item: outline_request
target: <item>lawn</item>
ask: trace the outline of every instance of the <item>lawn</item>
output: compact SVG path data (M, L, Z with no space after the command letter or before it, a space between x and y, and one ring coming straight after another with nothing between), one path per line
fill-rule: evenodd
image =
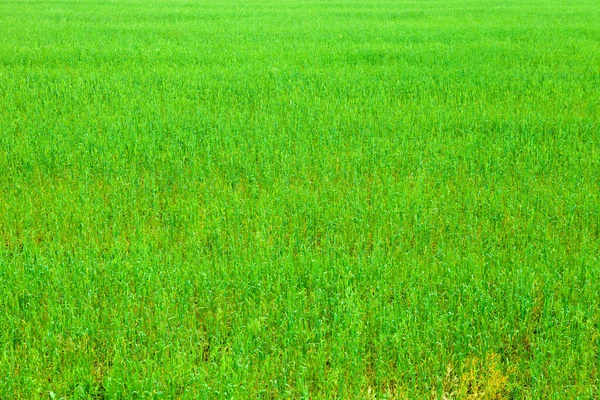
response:
M0 0L0 399L386 398L411 399L598 398L600 394L600 7L599 0L261 0Z

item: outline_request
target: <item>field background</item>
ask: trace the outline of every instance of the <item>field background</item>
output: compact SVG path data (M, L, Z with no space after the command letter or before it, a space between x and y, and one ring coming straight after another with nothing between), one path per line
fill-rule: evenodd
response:
M597 0L497 0L163 1L1 0L0 11L0 398L336 398L598 398L600 379L600 4Z

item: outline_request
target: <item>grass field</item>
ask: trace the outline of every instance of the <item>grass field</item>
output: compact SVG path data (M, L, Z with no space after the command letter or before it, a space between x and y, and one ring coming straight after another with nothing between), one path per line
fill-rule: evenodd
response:
M596 0L324 0L320 1L154 0L1 0L0 7L0 399L237 398L600 398L600 3Z

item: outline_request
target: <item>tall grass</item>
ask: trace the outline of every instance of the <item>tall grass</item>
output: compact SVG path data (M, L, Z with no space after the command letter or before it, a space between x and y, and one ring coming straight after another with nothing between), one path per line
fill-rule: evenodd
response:
M596 0L557 1L551 0L332 1L136 0L126 1L38 0L0 2L0 398L343 398L596 398L599 392L600 288L600 8Z

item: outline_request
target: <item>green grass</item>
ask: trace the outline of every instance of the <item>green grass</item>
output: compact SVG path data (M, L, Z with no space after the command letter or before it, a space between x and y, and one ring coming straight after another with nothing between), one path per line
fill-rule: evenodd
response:
M30 1L0 1L0 398L389 398L599 398L600 380L600 5L597 0L420 0L238 1L234 0Z

